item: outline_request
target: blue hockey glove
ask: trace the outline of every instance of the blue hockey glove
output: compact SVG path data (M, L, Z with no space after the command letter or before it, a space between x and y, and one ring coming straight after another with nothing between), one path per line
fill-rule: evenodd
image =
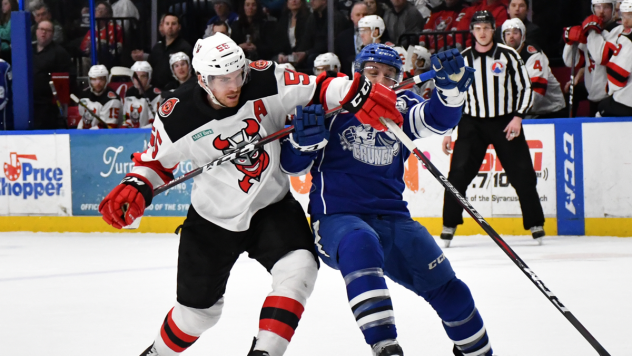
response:
M296 131L290 135L290 142L294 148L302 152L313 152L325 147L328 141L330 134L325 125L325 114L322 105L312 105L304 108L300 106L296 106L296 111L293 122Z
M443 90L450 90L457 88L459 92L466 92L473 81L475 69L465 66L464 58L457 49L448 50L448 51L441 52L432 56L431 61L432 66L436 73L435 82L436 86ZM463 68L463 73L460 72Z

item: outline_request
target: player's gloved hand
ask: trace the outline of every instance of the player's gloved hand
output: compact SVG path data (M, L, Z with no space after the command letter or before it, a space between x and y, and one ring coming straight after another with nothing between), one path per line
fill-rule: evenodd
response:
M582 25L582 32L584 37L587 37L590 32L590 31L594 30L598 33L601 33L603 29L604 23L603 25L603 20L599 17L595 15L589 15L584 21Z
M432 56L431 61L432 66L436 73L435 82L436 87L445 91L450 91L456 88L460 92L466 92L473 81L475 69L465 66L465 60L457 49L453 49L447 51L441 52Z
M390 119L400 127L403 123L403 118L395 106L397 99L396 93L390 89L380 84L373 85L365 76L355 73L353 82L349 91L344 99L340 103L344 109L354 114L361 123L367 124L380 131L388 131L387 127L380 122L381 117Z
M576 43L581 43L585 44L587 41L586 37L583 35L583 31L581 26L574 26L572 27L568 27L564 28L564 40L566 44L571 45L575 44Z
M143 215L145 207L145 199L139 188L148 187L146 183L137 177L128 176L106 196L100 204L98 209L101 214L103 219L110 225L118 229L131 224L137 218Z
M330 134L325 125L325 114L322 105L313 105L305 107L297 106L293 122L296 131L289 136L290 142L294 148L302 152L313 152L321 149L325 147L328 141Z

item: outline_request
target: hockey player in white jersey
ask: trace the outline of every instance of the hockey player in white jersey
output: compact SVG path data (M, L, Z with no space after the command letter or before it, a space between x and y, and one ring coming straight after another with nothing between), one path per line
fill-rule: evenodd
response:
M531 82L531 86L534 93L534 100L528 116L541 118L548 117L555 118L564 116L564 112L560 112L566 107L565 100L560 84L552 73L549 64L548 57L536 46L525 42L526 38L526 28L523 23L519 18L513 18L504 22L502 26L502 39L505 44L513 48L518 52L525 63Z
M163 91L173 91L186 83L197 83L197 78L192 75L192 69L189 56L183 52L178 52L173 54L169 58L169 63L172 74L175 79L174 81L168 83L163 89Z
M584 80L590 103L590 113L592 117L596 114L599 102L608 96L606 88L607 81L606 66L615 50L611 44L615 42L622 29L614 20L615 0L592 0L592 7L593 15L588 16L580 27L576 26L566 29L564 38L566 43L563 54L564 62L567 67L574 66L578 69L585 66ZM577 44L577 51L573 54L575 44ZM572 58L576 58L575 63Z
M431 70L431 54L425 47L419 46L410 46L408 50L409 66L412 68L404 74L404 79L408 79L414 76L416 76ZM429 100L435 87L434 79L430 79L415 85L410 89L412 91L426 100Z
M150 127L154 120L154 116L162 101L161 90L151 85L151 77L153 70L150 64L146 61L138 61L133 64L131 69L135 75L133 78L134 87L129 89L126 93L124 106L125 120L122 126L128 128Z
M319 76L322 72L329 71L336 72L336 73L340 72L341 64L339 59L334 53L328 52L329 53L319 54L314 61L314 66L313 71L314 75Z
M235 158L232 163L219 166L194 178L189 212L181 228L177 282L177 300L173 309L169 311L153 343L142 355L173 356L183 352L219 320L224 302L223 296L231 269L240 254L246 251L272 274L272 290L263 303L259 323L259 331L248 356L279 356L283 355L297 327L307 301L313 289L317 272L317 259L310 230L303 210L290 193L288 177L280 170L281 143L274 141L247 155ZM275 63L261 60L249 64L242 49L227 36L218 33L195 43L192 63L200 85L185 87L167 95L156 116L148 149L133 155L134 169L101 202L99 210L106 222L117 228L130 224L144 213L144 209L151 204L153 188L170 181L179 162L189 160L197 167L284 128L286 115L311 102L318 104L322 102L330 80L328 71L316 77L277 67ZM362 120L377 120L381 117L393 117L395 110L396 95L381 85L372 86L364 76L356 75L345 93L336 91L327 98L339 93L339 104L345 105ZM293 139L305 151L314 147L312 133L303 131Z
M89 82L89 87L82 91L79 96L81 102L87 106L90 110L104 121L110 129L119 127L119 121L122 109L121 101L116 92L107 86L109 79L109 73L107 69L104 65L93 65L88 72ZM83 106L79 105L78 110L82 118L76 129L93 129L106 128L105 125L88 112Z
M602 101L599 106L599 110L600 116L604 117L613 116L617 117L626 116L632 116L632 81L629 76L632 71L632 0L624 0L620 6L622 26L621 34L617 37L616 42L611 45L615 50L607 66L608 88L608 93L610 96Z

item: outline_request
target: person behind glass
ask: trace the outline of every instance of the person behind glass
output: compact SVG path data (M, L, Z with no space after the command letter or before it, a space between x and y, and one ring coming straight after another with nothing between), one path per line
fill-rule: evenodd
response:
M11 11L18 11L18 5L16 0L2 0L2 7L1 5L2 13L0 16L0 58L1 58L10 63L11 63Z
M383 18L385 11L386 8L388 8L386 5L381 2L377 0L365 0L363 1L367 6L367 11L366 15L375 15L379 16Z
M216 14L215 16L211 17L207 23L207 26L219 20L220 21L226 22L229 26L239 18L239 15L236 13L231 11L231 4L229 0L214 0L213 2L214 10Z
M466 65L475 69L474 80L466 95L463 116L458 126L458 138L455 143L448 179L457 190L464 196L469 185L476 176L486 155L489 144L493 145L510 182L518 196L523 215L523 227L530 230L534 239L540 244L545 234L543 227L545 219L536 186L537 179L530 153L522 127L522 120L532 105L533 95L527 70L518 53L511 47L495 42L494 35L496 20L490 11L479 11L474 14L471 21L471 31L475 38L475 44L462 52ZM443 221L443 230L440 237L449 248L458 224L463 224L463 209L447 190L444 196ZM443 140L442 151L449 156L452 142L451 136L447 135Z
M310 14L309 10L307 6L306 0L286 0L286 7L283 11L277 22L274 38L276 46L275 51L277 54L277 63L287 63L295 61L293 54L300 45L305 32L307 20Z
M52 19L52 16L49 8L47 4L41 3L37 3L31 9L34 19L34 23L31 27L32 37L33 41L37 41L37 36L36 32L38 25L41 21L46 20L50 21L54 26L54 32L53 41L58 44L62 43L64 39L63 29L61 25L58 21Z
M183 85L190 83L197 83L197 78L192 75L192 69L189 56L183 52L179 52L174 54L170 58L170 65L173 76L176 80L171 82L164 87L163 91L173 91Z
M391 4L393 5L393 9L386 9L383 19L390 37L393 42L397 43L401 35L405 33L418 33L422 31L425 23L425 20L412 3L406 0L391 0Z
M327 0L311 0L310 2L313 12L308 18L305 31L300 46L297 46L297 51L293 53L295 66L300 70L311 71L313 67L313 60L320 54L328 52L328 29L331 24L328 24L328 19ZM340 11L334 9L333 24L334 34L339 33L353 25Z
M343 31L336 37L334 45L334 53L340 58L342 66L341 71L345 74L351 77L353 72L353 63L362 46L362 41L358 33L358 23L363 17L368 15L368 5L360 0L352 5L350 18L354 26Z
M424 27L423 32L438 32L449 31L456 23L458 16L464 9L463 0L443 0L440 5L434 8ZM420 36L420 45L429 49L433 52L443 50L446 46L450 47L454 45L454 40L452 35L439 35L437 36ZM458 36L457 40L460 40L460 36ZM447 45L446 42L446 36L447 38Z
M205 31L203 38L206 38L215 34L216 33L221 33L229 37L231 36L231 29L229 25L225 22L220 20L216 20L216 21L209 25L208 25L206 30Z
M268 59L272 57L272 51L270 37L274 30L276 23L268 19L264 13L259 0L245 0L239 12L239 19L231 25L232 32L231 37L243 50L247 58L251 60Z
M507 9L509 19L519 18L526 28L526 42L532 45L541 46L546 42L543 31L541 30L539 26L528 20L529 2L528 0L510 0ZM500 26L498 26L496 32L496 41L502 42L503 37Z
M123 31L120 25L111 20L102 20L113 17L113 13L111 5L104 1L98 1L95 10L95 18L99 19L96 23L95 33L97 34L98 40L96 45L98 62L103 64L107 67L111 67L119 64L123 45ZM88 29L80 45L80 51L86 56L90 56L91 46L91 31Z

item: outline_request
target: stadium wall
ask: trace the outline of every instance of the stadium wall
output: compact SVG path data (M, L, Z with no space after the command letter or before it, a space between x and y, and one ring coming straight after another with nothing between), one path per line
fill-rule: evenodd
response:
M83 232L108 232L119 231L108 226L101 219L97 210L99 202L132 168L130 155L145 148L150 137L150 129L113 130L0 131L0 161L4 164L0 176L0 231ZM577 235L632 236L632 188L628 183L632 175L632 147L627 143L632 134L632 118L578 118L580 119L524 120L524 127L538 179L538 190L547 221L545 227L548 235ZM499 233L510 235L529 235L522 227L520 205L494 150L490 146L478 175L468 189L468 199ZM408 201L411 214L434 234L440 233L444 190L416 159L409 159L406 166L404 198ZM180 185L157 197L147 209L138 232L172 232L183 221L189 206L192 181ZM448 174L451 157L441 152L442 137L437 136L418 141L418 145L442 172ZM291 178L291 189L303 206L307 206L311 180L310 175ZM458 234L479 234L484 232L469 217ZM174 175L179 176L193 169L192 162L181 163Z

